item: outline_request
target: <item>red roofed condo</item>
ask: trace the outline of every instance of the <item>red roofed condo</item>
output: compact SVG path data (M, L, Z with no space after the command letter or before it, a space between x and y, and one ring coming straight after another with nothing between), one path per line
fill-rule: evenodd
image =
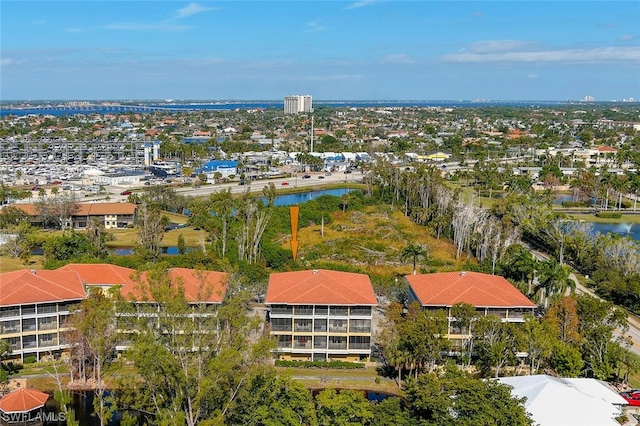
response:
M330 360L351 361L369 360L371 354L372 332L372 309L378 304L369 277L364 274L342 272L319 269L271 274L265 301L269 309L269 316L271 327L270 335L276 338L278 357L283 360L320 361Z
M155 302L149 291L150 285L147 271L139 274L132 269L110 264L69 264L56 270L22 270L0 274L0 338L9 342L11 349L10 358L24 361L26 357L33 356L38 360L65 353L69 346L64 335L69 329L68 320L74 309L93 291L106 291L117 286L123 298L132 305L131 312L116 313L121 333L116 349L120 351L127 349L132 317L145 316L155 309ZM171 281L183 289L186 302L190 305L207 306L214 316L224 297L229 277L227 273L180 268L173 268L168 271Z
M526 314L534 314L536 305L503 277L475 272L451 272L411 275L405 277L409 284L408 303L418 302L424 310L434 311L445 310L449 319L448 337L454 341L465 335L462 331L454 328L451 307L459 303L466 303L475 307L477 316L495 315L505 322L523 322Z

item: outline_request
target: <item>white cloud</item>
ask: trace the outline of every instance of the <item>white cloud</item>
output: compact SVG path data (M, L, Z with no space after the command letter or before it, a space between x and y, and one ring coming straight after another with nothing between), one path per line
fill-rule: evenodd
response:
M480 11L476 11L471 14L472 17L476 18L480 18L484 17L484 13Z
M586 49L524 49L532 44L518 44L518 42L508 41L506 42L482 42L473 44L470 49L446 55L441 58L446 62L459 63L531 63L535 62L558 63L599 63L622 62L640 62L640 47L606 47Z
M537 44L529 41L509 40L489 40L487 41L481 41L471 44L469 50L475 53L485 53L506 52L518 49L528 49L535 46Z
M83 31L79 28L69 28L65 30L65 31L69 33L80 33Z
M3 58L1 59L0 60L0 67L3 67L11 65L15 63L12 58Z
M361 0L353 3L344 8L346 9L344 10L350 10L368 6L372 5L380 2L377 0Z
M414 64L415 62L414 60L405 54L392 54L383 58L381 62L387 64Z
M539 74L535 73L530 73L528 76L528 78L533 79L537 79L539 76Z
M195 15L201 13L209 11L216 10L216 8L208 7L200 5L197 3L190 3L190 4L176 11L176 16L172 19L180 19Z
M316 20L306 23L307 28L306 32L318 32L327 30L327 28L322 25L321 25L319 20Z
M627 34L628 35L624 35L619 38L620 41L631 41L635 38L631 35Z

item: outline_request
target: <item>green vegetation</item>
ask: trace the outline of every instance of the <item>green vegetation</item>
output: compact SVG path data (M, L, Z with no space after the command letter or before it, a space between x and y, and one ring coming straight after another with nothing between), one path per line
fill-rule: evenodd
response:
M345 369L362 369L366 366L362 363L339 361L298 361L276 360L274 365L277 367L285 367L308 368Z

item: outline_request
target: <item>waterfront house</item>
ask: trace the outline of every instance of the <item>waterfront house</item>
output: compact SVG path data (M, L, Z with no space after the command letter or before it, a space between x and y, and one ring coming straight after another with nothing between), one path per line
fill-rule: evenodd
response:
M363 274L318 269L271 274L266 295L266 301L271 329L270 333L277 341L277 353L279 358L285 360L308 360L319 361L332 360L355 361L368 360L371 354L372 334L372 314L377 302L369 277Z

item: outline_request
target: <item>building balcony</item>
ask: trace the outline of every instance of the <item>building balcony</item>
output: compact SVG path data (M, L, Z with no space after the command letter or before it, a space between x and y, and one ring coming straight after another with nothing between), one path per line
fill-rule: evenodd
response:
M329 326L329 332L342 333L347 333L347 327L345 326Z
M347 348L347 344L346 342L342 343L333 343L329 342L328 347L328 349L332 350L346 350Z

